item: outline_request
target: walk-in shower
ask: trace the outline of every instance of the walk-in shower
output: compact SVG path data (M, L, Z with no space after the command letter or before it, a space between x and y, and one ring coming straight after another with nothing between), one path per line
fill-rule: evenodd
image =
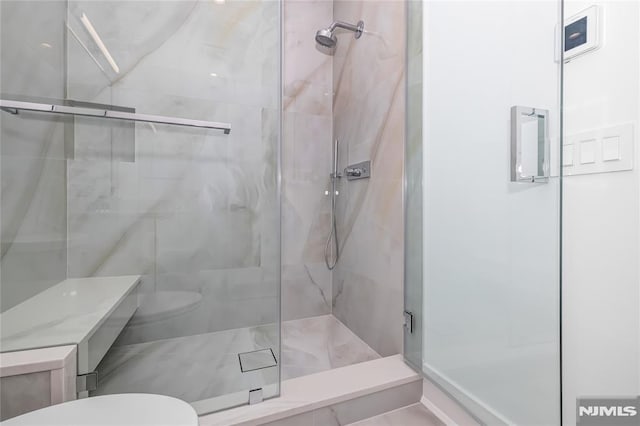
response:
M261 399L279 394L280 326L280 220L278 168L281 84L280 67L280 2L136 1L1 1L0 44L1 89L0 112L2 202L1 207L2 351L15 351L58 345L78 345L78 373L98 378L79 392L80 396L138 392L171 395L191 403L202 413L247 403L250 390L261 389Z
M329 27L318 30L314 39L321 45L330 48L336 47L337 42L337 38L334 31L338 28L345 29L354 32L355 39L359 39L364 31L364 23L361 19L356 25L340 21L334 21Z
M2 351L19 352L66 345L77 350L78 386L68 393L75 398L127 393L158 393L189 401L202 414L279 396L280 381L381 357L374 348L347 328L347 319L334 316L332 306L355 303L346 291L339 299L332 285L332 272L342 252L338 239L339 221L338 183L341 176L336 139L330 171L329 143L302 168L281 145L281 132L286 135L291 122L282 119L299 78L330 81L333 74L330 66L322 76L283 76L284 71L314 63L333 64L319 48L292 53L288 60L296 67L282 67L283 29L283 2L249 0L240 2L164 1L159 2L62 0L32 1L4 0L0 2L0 44L1 230L0 344ZM297 99L296 132L311 132L295 143L319 148L316 140L331 140L313 126L317 119L333 128L331 88L311 94L310 105L328 105L312 113ZM335 29L351 29L359 39L365 25L336 22L318 34L318 43L335 43ZM328 170L331 174L331 230L326 229L325 208L309 208L308 193L324 204ZM292 2L287 6L318 9L318 24L333 21L332 11L319 4ZM290 21L309 48L316 45L307 28ZM282 216L280 206L303 205L298 218ZM309 242L288 236L287 232L308 235ZM280 275L287 276L289 287L283 292ZM361 171L344 169L345 180ZM370 115L365 105L357 111Z

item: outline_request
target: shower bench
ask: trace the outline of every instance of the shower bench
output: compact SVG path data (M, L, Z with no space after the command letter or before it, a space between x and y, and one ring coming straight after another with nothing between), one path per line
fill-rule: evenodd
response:
M137 290L141 279L139 275L81 278L65 280L13 307L0 315L0 322L2 329L0 344L2 352L10 352L69 345L77 345L77 374L81 376L91 373L97 366L138 307ZM80 397L87 393L79 389Z

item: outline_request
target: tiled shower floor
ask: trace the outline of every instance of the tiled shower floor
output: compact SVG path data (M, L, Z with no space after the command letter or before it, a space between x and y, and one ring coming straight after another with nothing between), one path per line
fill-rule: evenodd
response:
M276 352L275 326L258 326L115 347L111 348L98 367L99 379L98 390L91 395L137 392L166 394L191 402L257 387L277 381L277 369L271 368L245 373L241 372L238 360L238 353L272 347ZM379 358L378 354L332 315L282 322L282 380Z

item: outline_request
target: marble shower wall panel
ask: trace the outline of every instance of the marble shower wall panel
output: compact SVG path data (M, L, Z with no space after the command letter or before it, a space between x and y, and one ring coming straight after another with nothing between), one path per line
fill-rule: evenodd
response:
M329 230L330 199L325 193L329 188L329 174L331 170L332 142L332 105L333 57L317 49L314 37L317 29L328 26L332 20L333 1L328 0L284 0L284 56L282 180L282 264L282 312L284 320L301 318L331 313L331 275L324 263L324 246Z
M338 43L334 58L334 96L333 111L335 136L341 140L341 167L365 160L372 160L372 175L370 179L341 182L338 221L342 256L333 275L333 314L382 356L400 353L402 349L403 271L403 212L402 197L405 108L405 3L401 1L353 1L335 0L333 18L353 23L361 19L365 21L365 33L358 41L348 32L338 33Z
M201 293L203 302L160 336L153 332L125 330L123 340L130 343L274 322L277 317L277 296L279 244L276 183L279 118L279 3L270 1L215 2L211 1L114 2L70 1L70 23L84 12L91 20L121 70L116 74L97 52L97 61L77 60L75 76L91 76L95 84L87 85L85 80L70 83L75 99L135 108L136 112L226 122L233 126L230 136L218 131L136 123L133 161L114 160L113 149L87 149L99 143L94 137L75 141L76 152L91 152L69 161L69 275L74 276L144 274L143 291L184 291ZM112 133L106 144L117 142ZM107 84L97 88L106 77Z
M1 145L1 269L0 310L4 311L64 279L66 271L66 191L64 137L65 119L25 112L15 116L0 111ZM8 99L49 98L61 99L64 95L64 57L63 28L66 9L64 1L1 1L0 6L0 76L0 93Z

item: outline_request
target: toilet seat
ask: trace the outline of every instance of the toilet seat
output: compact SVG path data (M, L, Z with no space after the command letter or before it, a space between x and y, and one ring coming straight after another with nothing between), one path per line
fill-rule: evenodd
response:
M79 399L33 411L1 422L1 426L52 426L56 425L77 426L198 426L198 417L193 407L184 401L163 395L133 394L116 394Z

